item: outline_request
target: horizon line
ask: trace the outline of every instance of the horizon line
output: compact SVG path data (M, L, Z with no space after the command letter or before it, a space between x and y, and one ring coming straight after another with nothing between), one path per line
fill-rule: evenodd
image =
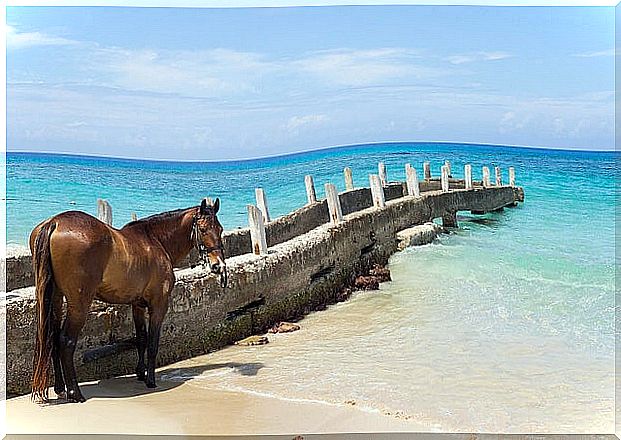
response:
M220 163L247 162L278 158L336 149L341 149L359 146L369 146L387 144L426 144L480 146L511 148L521 149L575 152L610 153L617 153L616 146L611 149L593 149L577 148L545 147L526 145L500 144L469 142L441 141L376 141L374 142L368 142L327 146L268 155L236 159L220 159L216 160L196 159L174 159L152 158L143 158L132 156L119 156L102 154L56 151L18 150L5 150L6 154L10 153L43 154L110 159L117 159L133 161L166 162L189 163Z

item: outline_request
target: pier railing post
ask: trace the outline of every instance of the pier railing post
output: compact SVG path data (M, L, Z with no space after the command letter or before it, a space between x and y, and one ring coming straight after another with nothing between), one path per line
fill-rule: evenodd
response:
M317 202L316 194L314 184L313 177L310 175L306 175L305 178L305 183L308 203L309 205Z
M449 160L445 160L445 165L447 168L448 172L448 176L450 177L452 176L451 169L451 165Z
M337 224L343 221L343 216L340 202L338 194L335 185L331 183L325 183L325 193L329 211L330 219L333 224Z
M383 208L386 206L385 201L385 197L384 192L379 176L373 174L369 176L370 184L373 203L374 207Z
M405 166L406 172L407 193L410 196L420 197L420 189L416 169L411 166L408 162Z
M482 179L482 185L485 189L486 188L490 187L490 172L488 167L487 166L483 166L482 171L483 178Z
M466 164L464 168L465 182L465 189L467 190L471 190L473 186L472 183L472 167L470 164Z
M388 181L386 167L384 162L379 162L378 167L379 177L382 187L383 187L387 186Z
M345 167L344 170L344 176L346 191L350 191L354 189L353 178L352 171L350 167Z
M271 221L268 209L267 199L266 198L265 191L260 187L255 189L255 193L257 206L259 208L263 215L265 223L267 223Z
M514 167L509 167L509 185L513 187L515 186L515 171Z
M268 250L266 238L265 226L263 214L260 209L253 205L247 205L251 240L252 244L252 252L256 255L263 255L268 253Z
M97 200L98 210L98 219L104 223L109 224L107 225L112 225L112 209L110 205L107 200L99 199Z
M441 167L441 184L442 192L448 192L449 190L449 169L446 164Z
M499 166L496 166L495 169L495 182L496 186L502 186L502 179L501 170Z
M424 178L427 182L428 181L431 179L431 169L430 162L424 162L423 166L424 174Z

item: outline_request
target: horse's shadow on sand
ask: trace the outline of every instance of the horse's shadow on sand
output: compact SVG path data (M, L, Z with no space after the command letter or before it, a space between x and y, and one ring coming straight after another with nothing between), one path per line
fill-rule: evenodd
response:
M190 367L172 367L156 371L157 388L147 388L144 382L137 380L134 375L122 376L83 384L79 386L87 401L93 398L128 398L157 393L165 392L175 388L186 382L196 378L205 372L218 369L231 368L235 373L245 376L255 376L265 364L259 363L240 363L231 362L227 363L221 363L201 365ZM47 405L57 405L69 403L65 398L53 398L51 395Z

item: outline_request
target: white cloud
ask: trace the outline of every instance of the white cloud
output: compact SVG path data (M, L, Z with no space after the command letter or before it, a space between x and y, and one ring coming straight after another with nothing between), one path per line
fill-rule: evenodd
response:
M218 96L233 95L244 92L254 92L258 90L256 86L262 76L277 68L273 64L262 60L262 56L257 54L221 49L205 51L177 51L131 50L108 48L93 51L90 69L95 72L102 71L108 74L111 85L128 89L162 93L170 93L191 96Z
M294 131L298 130L303 127L314 126L320 125L325 122L329 119L325 114L311 114L313 115L298 116L294 116L289 119L285 125L285 128L290 131Z
M612 48L611 49L596 51L595 51L573 54L574 57L590 58L597 57L615 56L615 50L616 49Z
M30 47L39 46L62 45L73 45L78 43L75 41L38 32L18 32L13 26L5 25L6 43L8 49L20 49Z
M430 66L429 58L425 61L418 51L401 48L384 48L365 50L339 49L306 53L296 57L269 58L265 54L222 49L196 51L174 50L132 50L112 47L102 48L93 45L82 57L79 65L84 77L95 78L95 83L130 90L198 97L228 98L244 96L250 99L300 99L301 95L307 95L311 89L316 93L337 88L384 86L398 80L413 81L435 79L449 75L451 71Z
M480 61L489 61L500 60L508 58L512 56L511 54L504 52L499 51L489 52L484 51L475 52L462 54L458 54L447 57L446 60L453 64L459 65L460 64L475 62Z
M558 98L538 98L487 93L481 90L458 90L416 87L395 90L391 87L351 89L325 102L323 98L300 105L278 100L267 106L248 106L246 100L219 100L167 94L140 93L119 89L79 86L40 87L36 84L8 85L7 132L9 145L25 148L67 149L84 152L85 145L93 152L125 156L171 158L182 156L194 159L241 158L328 145L387 140L448 140L545 146L586 147L610 147L614 130L614 92L605 91Z
M419 51L402 48L378 48L380 49L362 50L343 49L315 52L308 55L291 63L291 67L298 69L305 73L309 73L331 83L343 86L366 86L385 82L393 79L406 77L421 78L428 78L446 74L445 71L427 66L419 62L421 56Z

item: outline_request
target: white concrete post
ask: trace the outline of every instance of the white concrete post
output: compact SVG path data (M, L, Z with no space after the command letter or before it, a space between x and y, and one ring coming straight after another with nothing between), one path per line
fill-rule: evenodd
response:
M263 214L260 209L253 205L247 205L250 231L252 246L252 252L256 255L264 255L268 253L268 250L266 238L265 226Z
M102 199L97 199L98 209L98 219L104 223L109 224L107 225L112 225L112 210L110 205L107 201Z
M378 175L369 175L371 191L373 203L375 207L383 208L386 206L385 202L385 198L384 191L380 179Z
M515 172L514 167L510 167L509 170L509 185L513 187L515 186Z
M313 177L310 175L306 175L305 178L305 183L308 203L309 205L314 203L317 202L316 194L314 184Z
M350 167L345 167L344 170L344 175L346 191L350 191L354 189L352 171Z
M468 190L472 189L473 185L472 184L472 167L470 164L466 164L464 168L465 180L465 189Z
M388 181L387 176L386 167L384 163L383 162L379 162L378 167L379 177L382 187L388 186L387 185Z
M338 194L335 185L331 183L325 183L325 193L329 211L330 219L333 224L337 224L343 221L343 216L340 202Z
M426 180L430 180L431 178L431 169L430 162L424 162L423 166L424 170L424 179Z
M451 165L449 160L445 160L445 165L447 168L448 172L448 176L449 176L453 175L451 173Z
M502 186L502 178L501 171L500 167L496 166L495 169L495 182L496 186Z
M407 191L409 196L420 197L420 190L419 183L416 170L408 162L405 166L406 171L406 175Z
M441 168L441 187L443 192L448 192L449 190L449 180L448 167L444 164Z
M137 219L137 214L134 212L132 212L131 215L131 220L133 221L137 221L138 217Z
M483 176L482 183L483 187L488 188L486 187L490 187L490 172L488 167L487 166L483 166L482 171Z
M268 209L267 199L266 198L265 191L261 188L256 188L255 193L257 206L261 211L264 218L264 222L267 223L271 221Z

